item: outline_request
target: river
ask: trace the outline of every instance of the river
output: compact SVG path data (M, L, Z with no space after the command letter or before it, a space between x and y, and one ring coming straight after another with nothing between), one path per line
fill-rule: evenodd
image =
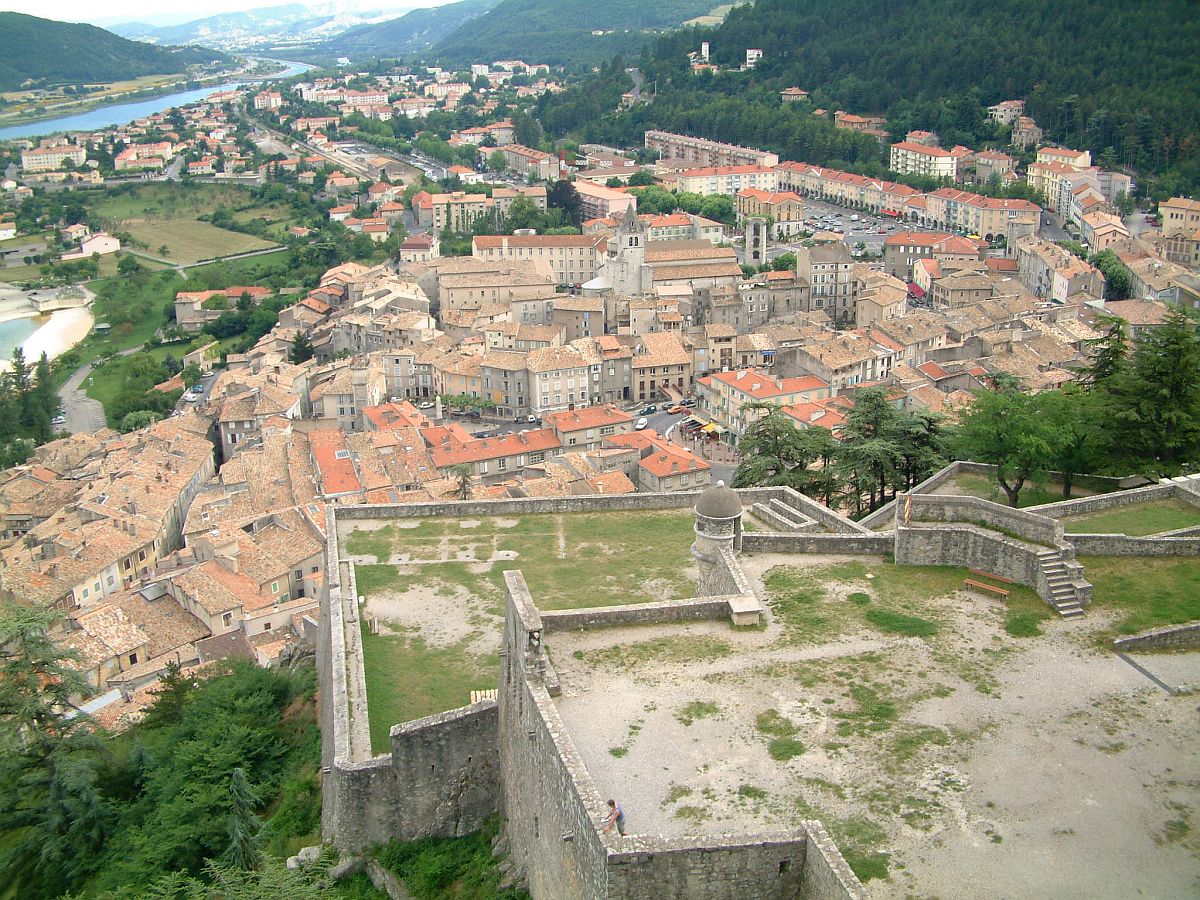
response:
M209 94L250 83L288 78L314 67L304 63L267 59L289 67L285 71L265 78L248 78L186 91L163 95L139 101L102 106L81 113L29 123L0 128L0 140L28 138L60 132L95 131L108 127L123 124L171 108L203 100Z

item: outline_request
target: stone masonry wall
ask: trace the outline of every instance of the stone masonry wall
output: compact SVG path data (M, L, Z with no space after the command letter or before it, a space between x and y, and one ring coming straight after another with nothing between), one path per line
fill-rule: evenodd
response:
M801 896L804 900L865 900L868 894L864 887L852 871L831 837L819 821L809 820L804 823L808 840L806 851Z
M407 841L432 836L460 836L479 830L487 820L498 812L499 768L497 749L498 714L496 701L484 701L451 711L394 726L391 730L391 765L398 793L404 800L399 813L390 823L396 839Z
M956 525L952 526L898 527L895 538L895 562L900 565L944 565L981 569L1013 580L1034 590L1045 599L1049 593L1043 579L1037 556L1038 547L1022 543L974 526Z
M898 498L897 523L901 522L909 502L911 502L911 521L956 523L981 523L1013 533L1027 540L1048 545L1056 545L1062 542L1063 528L1061 523L1043 516L973 497L918 495Z
M1134 652L1152 650L1168 650L1192 648L1200 648L1200 621L1187 624L1164 627L1132 636L1113 640L1114 649L1120 652Z
M612 853L607 860L610 885L609 898L624 900L659 898L663 900L727 900L731 898L755 898L759 900L791 900L812 895L804 893L805 861L807 838L801 829L792 838L749 843L743 840L726 842L709 838L700 843L681 841L655 841L655 847L640 851ZM775 877L764 879L764 873L772 873Z
M1030 507L1026 511L1056 519L1097 513L1145 502L1175 499L1185 503L1197 505L1197 496L1174 483L1154 485L1133 489Z
M798 533L782 534L759 532L748 532L743 535L742 547L745 552L780 553L872 554L883 555L894 551L894 537L890 534L879 535L823 534Z
M545 633L589 627L611 627L627 625L658 624L673 622L727 618L729 614L729 599L723 596L662 602L539 612Z
M1063 540L1074 548L1075 553L1082 555L1101 556L1200 556L1200 537L1137 537L1120 534L1078 534L1068 533Z

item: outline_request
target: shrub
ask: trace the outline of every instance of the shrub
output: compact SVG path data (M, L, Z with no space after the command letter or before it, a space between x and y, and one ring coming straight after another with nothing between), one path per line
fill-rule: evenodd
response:
M938 633L940 627L937 623L918 617L906 615L892 610L874 608L868 610L865 615L866 620L873 625L883 631L909 636L924 637L929 637Z

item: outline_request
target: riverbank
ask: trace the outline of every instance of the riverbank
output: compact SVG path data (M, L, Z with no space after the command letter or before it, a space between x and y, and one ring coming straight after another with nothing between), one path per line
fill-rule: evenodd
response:
M34 320L44 322L35 331L20 343L26 360L31 364L35 363L44 352L50 360L55 359L85 339L94 326L94 316L89 308L76 308L56 311L47 317L39 316ZM6 358L0 361L0 370L7 371L11 368L10 361Z
M91 101L85 100L65 116L61 108L8 121L0 121L0 141L36 137L65 132L98 130L131 121L171 108L202 100L210 93L249 84L285 78L313 67L307 64L263 58L258 59L279 64L282 68L269 74L254 74L247 71L241 78L232 72L199 80L182 79L158 88L128 93L116 100L111 96ZM180 92L179 86L196 83L201 86Z

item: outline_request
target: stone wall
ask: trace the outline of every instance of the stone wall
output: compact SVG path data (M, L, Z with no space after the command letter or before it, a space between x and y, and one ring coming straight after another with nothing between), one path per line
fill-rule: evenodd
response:
M1130 652L1200 648L1200 621L1186 624L1165 627L1145 632L1141 634L1113 640L1114 649L1119 652Z
M727 900L734 898L840 900L866 896L831 841L819 847L811 863L807 853L808 830L690 840L604 833L598 825L608 810L541 680L547 665L543 639L547 627L518 571L505 572L507 598L499 696L500 746L503 806L512 862L522 871L534 900L644 900L649 896L680 900Z
M611 627L629 625L659 624L673 622L727 618L730 614L729 598L725 596L714 596L701 598L651 603L540 612L543 629L548 633L588 627Z
M1044 581L1037 555L1039 547L1017 541L975 526L957 524L952 526L898 527L895 536L895 562L900 565L944 565L979 569L999 575L1035 590L1044 599L1048 599L1048 587Z
M1200 537L1139 537L1120 534L1079 534L1067 533L1064 538L1065 542L1072 546L1076 554L1094 556L1200 556Z
M919 495L908 495L899 497L896 515L898 524L902 523L906 509L911 509L911 521L922 522L980 524L1009 532L1031 542L1052 546L1060 544L1063 538L1063 527L1061 523L1043 516L974 497Z
M843 857L833 840L819 821L809 820L804 823L808 841L806 850L801 897L807 900L838 900L843 897L855 900L865 900L868 894Z
M892 534L875 535L825 534L795 533L782 534L759 532L748 532L743 535L742 549L747 552L778 553L868 554L881 555L893 552L895 540Z
M1046 517L1058 519L1103 512L1144 502L1174 499L1193 505L1197 503L1197 496L1176 484L1169 483L1148 486L1127 490L1030 507L1025 510Z
M393 726L390 733L392 751L390 760L402 806L390 823L394 838L406 841L432 836L459 836L477 831L498 811L499 775L497 748L497 701L484 701L451 711Z
M662 492L615 495L593 495L556 498L530 498L400 504L369 504L341 506L337 508L337 517L341 522L362 519L388 519L422 517L437 517L512 516L526 514L569 513L612 511L640 511L660 509L691 509L695 504L699 492Z

